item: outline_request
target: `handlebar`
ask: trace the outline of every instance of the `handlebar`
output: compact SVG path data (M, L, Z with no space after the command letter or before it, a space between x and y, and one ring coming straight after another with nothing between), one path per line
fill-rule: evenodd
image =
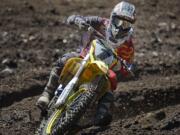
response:
M132 77L135 77L135 75L128 67L128 66L124 60L118 56L116 56L121 63L125 68L127 71L128 72L130 73Z
M97 30L92 26L90 24L86 23L85 25L88 27L88 31L95 32L103 39L106 40L106 37Z

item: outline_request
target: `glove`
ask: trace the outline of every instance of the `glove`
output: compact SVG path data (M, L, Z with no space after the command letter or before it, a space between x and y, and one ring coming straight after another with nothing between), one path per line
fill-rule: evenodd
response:
M120 69L121 74L123 74L123 76L128 76L128 74L132 74L130 75L134 76L134 73L131 71L134 69L134 65L133 64L128 62L125 60L121 59L121 63L122 65Z
M87 26L85 25L87 24L84 18L80 16L72 15L73 16L69 16L67 20L67 24L74 24L79 25L77 26L81 29Z
M82 19L77 19L76 21L75 19L75 24L78 25L79 28L81 29L86 27L86 21Z
M134 69L134 64L130 63L129 63L125 60L123 60L123 62L127 67L129 71L130 69L130 71Z
M66 22L68 23L66 24L74 24L74 21L76 16L74 15L72 15L68 17Z

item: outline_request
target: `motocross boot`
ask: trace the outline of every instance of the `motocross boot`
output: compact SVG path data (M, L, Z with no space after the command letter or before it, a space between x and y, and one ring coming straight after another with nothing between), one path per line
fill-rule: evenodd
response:
M109 125L112 120L112 115L109 110L110 110L110 108L114 100L114 97L112 92L107 92L99 101L95 117L94 121L94 125L97 126L105 126Z
M73 57L77 57L79 54L75 52L71 52L71 53L64 54L62 58L59 58L53 66L53 68L50 74L49 80L42 94L38 100L36 104L39 108L43 110L46 109L50 101L53 96L55 91L58 86L58 84L59 76L65 64L68 59Z
M55 91L58 86L58 83L59 77L54 71L54 69L53 69L50 74L49 80L43 92L39 98L36 104L40 109L45 110L47 107L54 94Z

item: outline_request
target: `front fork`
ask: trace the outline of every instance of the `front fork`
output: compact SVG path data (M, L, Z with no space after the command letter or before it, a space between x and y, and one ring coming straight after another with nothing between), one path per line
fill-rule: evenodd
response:
M69 95L73 90L74 87L77 83L79 79L79 78L83 71L86 64L90 57L90 56L88 53L85 58L82 60L80 68L78 70L75 75L71 80L65 87L61 94L58 98L56 103L55 104L55 105L57 108L64 105Z

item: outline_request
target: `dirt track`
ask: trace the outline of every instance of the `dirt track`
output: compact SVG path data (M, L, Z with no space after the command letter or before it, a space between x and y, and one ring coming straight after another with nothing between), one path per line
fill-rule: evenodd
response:
M96 15L108 17L112 7L119 1L113 0L111 2L98 0L43 0L1 0L0 9L0 108L0 135L33 135L38 125L39 121L40 111L36 108L35 103L39 95L42 91L48 78L52 63L56 61L58 57L64 53L75 49L79 44L80 35L78 31L77 27L70 27L64 24L65 18L71 14L92 15ZM135 63L137 68L136 73L136 78L120 82L117 91L115 92L114 115L113 121L109 127L103 128L93 127L80 133L83 135L90 135L94 134L99 135L124 135L135 134L139 135L150 134L158 134L180 135L180 42L180 28L179 24L180 4L179 0L153 0L149 1L141 0L130 0L136 5L137 11L137 21L135 25L135 47L136 51L135 58Z

